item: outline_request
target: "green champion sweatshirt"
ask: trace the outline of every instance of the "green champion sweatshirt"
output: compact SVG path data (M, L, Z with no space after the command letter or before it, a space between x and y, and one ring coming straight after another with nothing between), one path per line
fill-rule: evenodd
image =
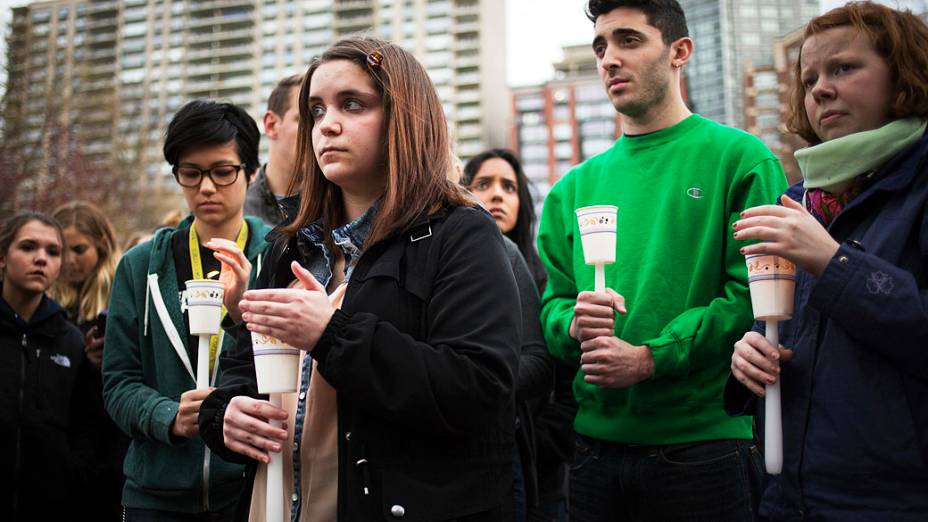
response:
M579 363L580 345L568 333L578 292L594 288L594 267L585 264L575 210L588 205L610 204L618 206L616 264L605 266L606 285L626 297L627 315L616 314L615 335L633 345L649 345L654 359L654 377L625 389L609 389L585 383L580 370L572 384L579 407L574 426L578 433L599 439L632 444L672 444L707 440L751 438L751 417L728 417L723 409L722 391L729 372L733 345L753 324L745 259L738 250L745 243L732 239L732 225L744 208L774 203L787 186L779 161L756 137L694 115L673 126L644 136L619 138L612 148L573 168L554 186L545 201L538 237L539 253L549 276L540 314L550 353L565 361Z

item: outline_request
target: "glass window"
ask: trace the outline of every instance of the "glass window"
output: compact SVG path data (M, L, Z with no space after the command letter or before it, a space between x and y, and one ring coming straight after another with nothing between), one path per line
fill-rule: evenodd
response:
M559 141L570 140L573 134L573 126L568 123L560 123L554 126L554 135L555 139Z
M525 95L517 97L516 102L516 107L519 111L536 110L542 109L544 106L544 99L541 94L534 94L532 95Z
M778 20L774 18L775 19L761 19L761 31L768 33L776 33L780 32L780 25Z
M521 123L525 125L537 125L543 122L543 118L541 114L536 112L529 112L521 114Z

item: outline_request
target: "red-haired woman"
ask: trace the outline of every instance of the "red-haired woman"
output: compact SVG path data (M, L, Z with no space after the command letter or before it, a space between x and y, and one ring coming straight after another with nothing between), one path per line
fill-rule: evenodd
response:
M782 474L770 477L759 510L764 519L871 520L915 521L928 519L928 284L928 139L925 135L928 112L928 26L911 14L864 1L830 11L808 23L796 70L790 127L812 145L796 153L805 181L791 188L778 205L751 208L734 225L734 238L763 240L742 249L745 254L776 254L798 265L793 320L781 323L781 347L771 346L759 333L749 332L735 345L725 403L732 412L750 412L753 395L763 396L764 385L782 378L782 398L784 462Z

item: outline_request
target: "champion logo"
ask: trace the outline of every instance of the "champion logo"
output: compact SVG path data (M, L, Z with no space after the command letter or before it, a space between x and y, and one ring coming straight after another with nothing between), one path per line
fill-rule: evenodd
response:
M686 195L694 199L702 199L704 196L703 188L702 190L700 187L691 187L686 190Z

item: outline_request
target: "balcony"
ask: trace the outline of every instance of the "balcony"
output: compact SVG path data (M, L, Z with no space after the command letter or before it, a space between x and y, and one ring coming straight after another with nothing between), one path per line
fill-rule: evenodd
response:
M337 31L341 33L364 30L372 27L374 19L371 13L352 16L338 16L333 19L333 26Z
M187 12L191 14L200 12L234 8L243 8L246 10L253 11L255 2L246 1L212 0L214 1L203 1L189 2L187 5L189 6Z
M373 2L370 0L335 0L332 6L332 10L339 13L347 11L351 11L367 9L373 9Z
M454 77L455 84L459 86L479 85L481 77L479 73L468 73L464 74L459 74Z
M188 62L195 62L199 60L209 59L218 57L243 56L243 60L250 60L254 52L254 46L250 44L245 45L240 45L225 47L214 47L187 51L184 59Z
M475 50L479 49L479 39L475 38L460 38L456 39L454 47L456 51L466 51Z
M187 42L191 45L212 42L217 42L241 39L249 39L253 37L253 31L252 27L245 27L231 31L187 32Z
M466 22L462 23L459 23L454 26L454 32L458 34L465 33L475 33L479 32L480 26L479 22Z

